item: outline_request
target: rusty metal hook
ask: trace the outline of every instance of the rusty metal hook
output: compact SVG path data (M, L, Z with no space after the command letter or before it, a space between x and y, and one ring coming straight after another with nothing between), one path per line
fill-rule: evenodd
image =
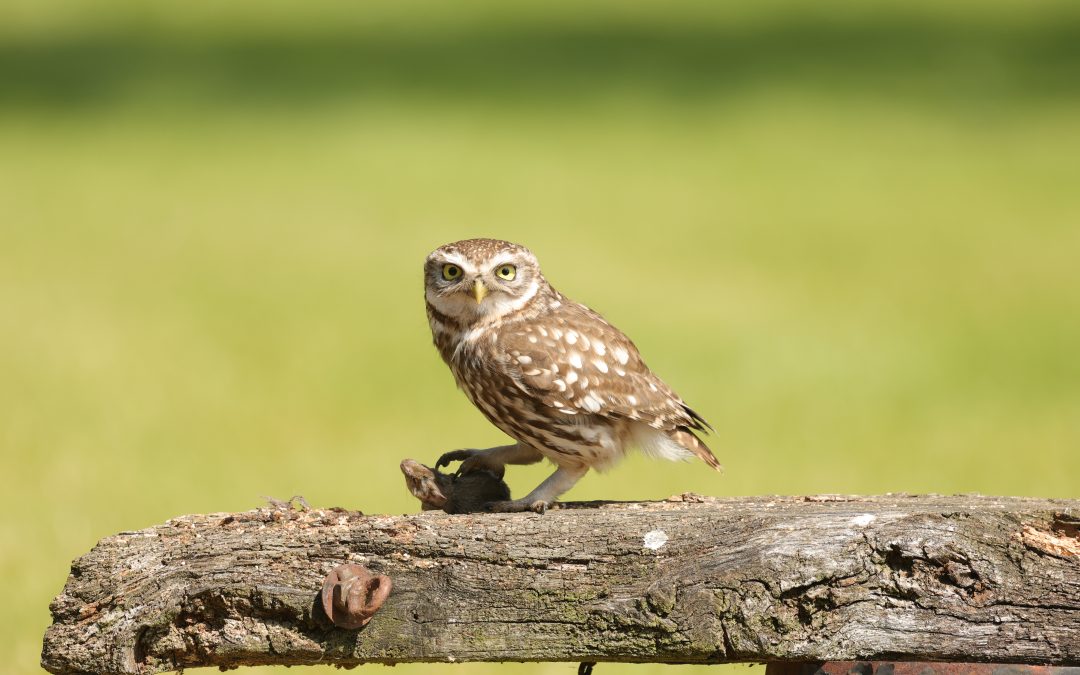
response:
M336 567L327 575L322 588L321 596L323 608L327 616L335 626L348 629L359 629L366 625L375 613L383 604L392 590L392 581L387 575L375 575L363 566L355 564L343 564Z

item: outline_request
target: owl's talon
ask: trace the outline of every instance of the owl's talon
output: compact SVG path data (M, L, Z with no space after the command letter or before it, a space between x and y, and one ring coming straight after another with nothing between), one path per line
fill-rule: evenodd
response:
M438 470L444 467L448 467L453 462L458 461L462 462L477 454L478 450L464 449L460 449L444 453L440 456L435 465L435 469ZM462 471L460 466L457 473Z
M494 502L487 505L487 510L491 512L498 513L533 512L543 515L553 503L543 500L538 500L528 501L524 499Z

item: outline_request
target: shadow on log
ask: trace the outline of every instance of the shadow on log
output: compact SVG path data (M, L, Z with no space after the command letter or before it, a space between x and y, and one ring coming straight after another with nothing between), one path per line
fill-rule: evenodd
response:
M716 499L685 495L661 503L569 503L544 515L512 514L369 516L337 509L296 510L281 506L240 513L183 516L155 527L108 537L74 563L64 590L51 604L53 623L44 637L42 666L53 673L149 673L202 666L334 664L477 661L594 661L696 663L889 659L1080 665L1080 501L961 496L771 497ZM367 626L360 631L335 628L318 601L324 577L341 563L357 563L392 579L394 589Z

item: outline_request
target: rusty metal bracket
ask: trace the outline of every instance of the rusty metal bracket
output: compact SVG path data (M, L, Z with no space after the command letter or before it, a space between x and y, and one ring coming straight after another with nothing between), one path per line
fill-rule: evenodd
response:
M392 590L392 580L387 575L374 575L364 566L353 564L343 564L334 568L326 577L321 592L322 605L326 615L335 626L348 629L359 629L366 625L375 613L383 604Z

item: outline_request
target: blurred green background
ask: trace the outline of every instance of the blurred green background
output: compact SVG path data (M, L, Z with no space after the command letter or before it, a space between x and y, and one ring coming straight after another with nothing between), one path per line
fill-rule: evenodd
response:
M529 244L559 290L600 310L635 339L651 365L719 429L711 441L727 473L633 457L607 475L589 475L567 498L657 499L688 490L717 495L777 493L969 492L1078 497L1080 457L1080 5L1070 0L711 3L536 0L443 3L246 0L227 3L8 0L0 6L0 455L7 508L0 524L1 669L35 673L50 600L61 589L70 562L102 537L188 512L249 510L268 494L383 513L413 512L396 464L405 456L431 461L443 450L499 444L503 439L460 394L432 346L423 310L421 261L438 244L470 236L494 236ZM548 467L513 469L515 495L533 488ZM398 667L399 672L504 672L493 666ZM513 668L515 673L572 673L573 665L551 664ZM599 672L669 672L664 666L600 666Z

